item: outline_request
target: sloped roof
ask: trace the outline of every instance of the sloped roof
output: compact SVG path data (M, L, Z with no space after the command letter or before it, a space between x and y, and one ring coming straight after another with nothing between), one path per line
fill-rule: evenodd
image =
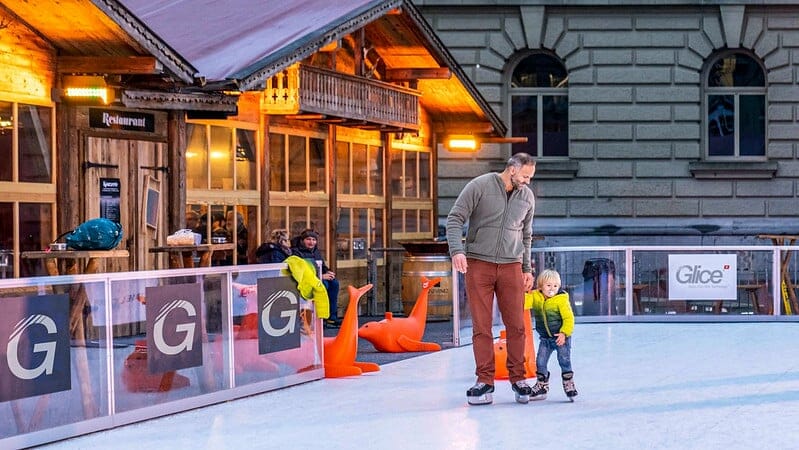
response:
M119 1L196 67L199 76L204 77L210 82L228 79L241 79L259 69L265 62L286 51L297 50L315 37L323 36L343 22L387 2L380 0L130 0Z
M154 57L162 64L164 72L185 83L193 83L196 70L183 58L151 32L145 25L114 0L3 0L0 7L12 13L15 21L20 21L43 37L58 51L59 56L76 57L123 58L127 57L148 56Z
M197 71L195 75L211 86L230 85L242 90L260 90L268 78L296 62L303 60L328 44L371 24L369 40L373 42L387 68L449 68L454 76L449 79L420 79L418 88L422 93L422 104L430 113L449 123L482 121L489 124L493 135L504 136L506 127L409 0L118 0L170 47L187 59Z
M312 55L326 45L362 29L387 69L424 68L448 68L454 76L448 79L419 79L417 89L422 93L421 104L438 122L486 125L492 135L504 136L506 127L434 33L410 0L35 0L4 0L1 5L40 34L57 49L60 56L113 57L153 56L162 65L163 77L154 73L153 78L178 81L171 86L195 93L202 85L207 93L225 89L260 90L267 79L287 67Z

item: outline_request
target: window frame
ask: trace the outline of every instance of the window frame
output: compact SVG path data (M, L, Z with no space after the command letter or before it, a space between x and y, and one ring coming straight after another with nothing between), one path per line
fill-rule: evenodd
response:
M417 187L414 196L395 195L391 187L386 188L392 190L392 201L390 214L391 226L390 233L394 241L425 239L436 233L436 227L434 214L433 189L434 178L433 173L434 154L431 147L422 145L407 144L393 141L391 151L401 153L400 163L399 178L394 177L395 166L394 155L389 153L388 158L392 160L391 164L392 170L388 175L390 187L397 182L401 183L408 176L405 170L408 164L406 159L410 155L415 156L415 168L414 181ZM426 159L428 165L427 172L429 176L427 189L428 197L421 196L421 171L419 154L426 153L430 156ZM409 218L408 211L415 211L416 231L407 231L406 225ZM426 211L430 230L421 231L424 218L422 211ZM400 225L396 223L396 213L400 214Z
M702 74L701 118L702 126L702 145L704 158L708 161L764 161L768 159L767 153L768 137L768 93L767 72L761 60L748 52L740 50L728 50L717 54L708 59ZM710 122L708 108L711 96L732 96L734 108L734 146L732 155L710 155ZM762 71L764 82L764 86L733 86L713 87L709 86L709 79L711 71L718 61L734 55L741 55L752 60ZM740 124L741 116L740 101L742 96L756 96L762 96L763 102L763 155L741 155L741 147L740 136L741 128Z
M13 252L8 256L8 262L14 266L10 269L4 268L3 276L16 278L21 276L20 253L22 251L20 225L21 205L48 205L52 219L49 228L50 236L42 236L38 245L42 248L55 239L57 231L57 222L54 218L58 217L57 192L57 180L58 171L56 154L56 105L50 101L39 101L26 97L18 97L11 95L1 97L0 101L11 103L13 120L11 165L12 169L11 180L0 181L0 203L11 204L13 230L11 234L12 247L4 250ZM19 104L29 105L50 109L50 142L49 157L53 164L50 171L50 182L19 182L19 165L24 162L20 160L19 137ZM42 264L40 275L46 275Z
M336 208L335 238L331 244L335 244L331 251L335 251L338 268L355 267L364 265L368 256L367 248L376 247L376 244L385 245L387 213L385 205L387 192L386 147L379 133L355 130L338 127L335 141L337 186L352 185L356 170L364 169L356 167L354 153L358 151L365 151L364 160L368 166L377 152L381 174L380 185L381 193L370 192L374 184L371 171L366 169L366 182L368 186L365 193L339 192L336 197L337 201ZM365 218L368 231L362 238L356 231L356 222ZM338 155L340 145L346 145L347 161L339 160ZM341 223L346 214L349 218L348 229L341 229ZM337 177L346 171L347 180ZM366 213L362 218L357 212ZM363 147L356 151L355 146Z
M302 218L304 222L304 228L313 224L320 237L318 246L329 266L332 261L331 238L326 234L330 227L330 160L329 155L330 137L327 133L311 130L301 129L283 125L269 125L265 131L267 137L276 134L284 135L282 167L270 169L281 171L284 175L282 190L272 190L271 179L267 180L268 185L264 187L268 194L269 211L264 212L269 219L269 229L286 228L290 234L290 238L294 238L298 233L294 226L299 227ZM325 152L324 159L324 167L325 179L323 191L290 191L289 168L289 157L290 136L305 138L306 146L305 170L306 187L310 179L310 172L308 155L310 139L321 139L324 143ZM265 159L271 166L271 137L269 143L263 146L268 153ZM317 216L321 216L324 220L315 220ZM302 209L305 213L297 213ZM318 215L316 211L323 211Z
M515 61L508 71L508 79L506 84L508 101L506 107L511 136L519 135L513 129L513 97L534 97L536 101L536 154L530 154L534 157L552 160L563 160L569 158L569 106L568 71L561 58L549 52L541 51L537 51L524 54ZM566 74L565 87L517 87L512 86L513 75L518 68L529 58L542 55L549 58L558 63ZM544 97L564 97L567 105L566 112L566 155L545 155L544 138L545 130L544 117ZM511 154L515 153L513 144L511 144Z

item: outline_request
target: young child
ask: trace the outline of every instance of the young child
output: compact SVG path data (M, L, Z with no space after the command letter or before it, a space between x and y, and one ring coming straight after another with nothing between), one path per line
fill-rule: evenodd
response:
M557 358L561 369L564 392L571 402L578 393L575 388L570 356L571 344L571 337L574 327L574 317L571 307L568 294L560 289L561 285L560 275L556 271L547 269L537 276L537 289L525 294L525 308L532 309L535 320L535 328L540 338L536 358L536 371L537 381L532 389L531 400L541 400L545 399L549 389L549 372L547 368L548 361L553 351L557 351Z

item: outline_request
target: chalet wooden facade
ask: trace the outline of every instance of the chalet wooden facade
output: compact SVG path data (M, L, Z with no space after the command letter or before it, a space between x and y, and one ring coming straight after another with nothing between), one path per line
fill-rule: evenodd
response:
M307 227L317 229L329 265L338 271L343 285L365 283L368 248L391 247L404 240L432 240L437 229L436 148L446 135L467 133L491 139L504 137L506 129L409 1L298 1L284 13L264 12L257 1L200 2L196 11L183 11L170 2L72 0L44 5L10 1L0 11L0 51L6 61L0 67L0 124L4 124L2 154L12 165L0 171L0 225L7 231L0 245L8 260L6 276L43 275L43 268L20 259L20 252L41 249L88 218L106 216L118 219L126 231L121 247L129 250L130 260L108 264L105 270L144 270L167 267L166 256L147 251L164 244L168 234L188 226L187 221L205 216L203 233L210 242L216 225L226 221L236 248L215 262L219 264L255 262L254 250L276 228L288 228L293 235ZM106 87L107 99L69 97L66 88ZM307 27L307 11L315 11L315 23ZM225 19L198 21L198 15Z

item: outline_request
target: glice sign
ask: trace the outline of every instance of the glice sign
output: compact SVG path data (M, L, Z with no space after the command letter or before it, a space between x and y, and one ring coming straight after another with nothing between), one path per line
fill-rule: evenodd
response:
M737 298L737 254L670 254L668 258L669 300L733 300Z

